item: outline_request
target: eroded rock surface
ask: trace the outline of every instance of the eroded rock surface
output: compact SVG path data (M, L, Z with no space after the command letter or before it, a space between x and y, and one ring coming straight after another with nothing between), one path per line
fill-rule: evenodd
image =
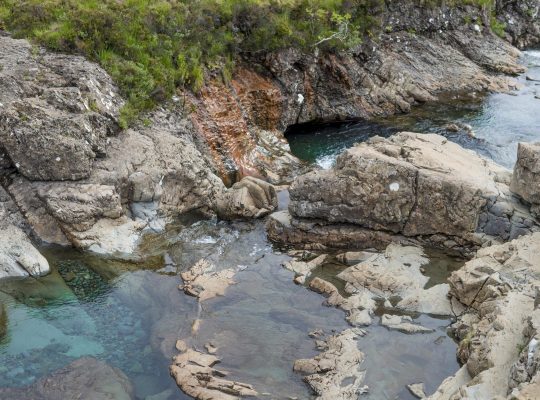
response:
M182 391L193 398L201 400L233 400L245 397L253 397L258 395L254 388L248 384L232 381L225 379L227 372L215 369L214 366L220 361L215 355L203 353L184 346L180 347L185 350L174 358L173 364L170 368L171 374Z
M540 373L540 348L537 344L540 337L540 311L538 297L540 282L540 233L535 233L504 244L481 249L477 256L450 277L451 294L466 307L466 312L460 315L453 327L455 334L460 340L458 356L465 365L455 376L447 379L430 399L450 399L454 400L467 398L514 399L532 399L539 394L537 390Z
M297 360L294 365L294 371L305 374L304 381L316 392L318 400L345 399L356 400L361 393L368 389L363 385L365 372L360 368L365 355L357 348L356 338L366 335L362 329L352 328L330 337L322 345L324 351L320 354L311 359L305 359Z
M518 148L517 161L513 173L511 184L511 190L524 200L532 205L531 210L535 215L540 215L540 143L519 143Z
M510 172L438 135L402 132L388 139L375 138L347 150L338 157L335 167L330 170L310 172L297 178L290 187L289 217L281 214L269 222L270 238L279 240L280 235L288 239L298 231L299 239L333 246L342 237L346 244L365 237L363 245L370 246L378 240L386 242L389 234L395 235L397 240L404 237L463 252L488 240L507 240L538 229L535 219L526 207L516 201L509 189ZM303 230L302 225L311 223L318 225L319 231Z

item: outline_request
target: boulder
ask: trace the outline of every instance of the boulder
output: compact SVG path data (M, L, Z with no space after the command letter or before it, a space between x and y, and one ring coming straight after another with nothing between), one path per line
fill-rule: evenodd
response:
M517 160L514 169L510 187L513 192L532 205L532 211L540 215L540 143L519 143L517 155Z
M226 191L221 193L217 198L216 209L218 216L224 219L245 218L258 218L267 215L276 209L278 205L277 195L274 186L262 180L252 177L246 177L234 184L231 188Z
M508 240L538 229L535 219L526 208L515 199L509 189L510 173L505 169L482 157L438 135L403 132L386 139L376 137L345 151L339 156L334 169L314 171L296 178L290 188L289 218L288 225L293 226L312 221L323 227L319 239L323 245L330 238L330 245L339 240L340 230L344 231L343 239L348 240L353 232L362 237L369 237L369 231L383 232L377 238L390 234L398 237L438 243L440 247L452 248L473 247L489 239ZM278 230L289 231L285 215L280 217L283 223L272 221L274 232ZM368 240L365 246L371 246L374 240Z
M29 42L2 35L0 41L0 114L0 145L18 171L30 180L80 180L90 175L94 158L105 155L107 137L116 133L118 129L117 118L123 102L111 79L103 69L81 57L50 53L34 48Z
M118 369L110 366L104 362L90 357L84 357L73 362L67 366L39 380L28 388L14 389L8 389L0 388L0 398L7 399L34 400L55 400L60 399L71 400L82 399L105 400L130 400L135 398L132 384L124 373Z

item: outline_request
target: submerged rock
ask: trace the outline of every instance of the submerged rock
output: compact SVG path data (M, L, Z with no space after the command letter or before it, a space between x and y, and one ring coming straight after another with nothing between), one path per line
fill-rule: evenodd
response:
M362 245L370 246L378 240L386 244L390 240L402 241L409 239L463 252L477 247L486 240L507 240L538 229L536 222L527 209L514 199L508 187L510 179L509 171L437 135L402 132L388 139L373 138L342 153L333 169L308 173L297 178L290 187L289 215L274 216L268 224L270 237L274 240L289 240L334 246L341 239L345 244L364 239ZM314 230L309 229L309 223L318 227Z
M335 399L352 400L358 399L358 395L368 390L363 384L366 372L360 368L365 355L357 348L356 338L366 335L365 332L357 328L346 330L327 339L324 343L325 351L311 359L302 359L295 361L293 370L298 373L309 374L303 378L315 392L318 400L331 400Z
M428 333L433 332L433 329L427 328L417 324L414 324L412 318L409 316L404 316L392 315L384 314L381 318L381 324L391 330L395 330L399 331L403 333L411 334L418 333Z
M134 399L134 391L131 383L124 373L118 369L110 366L104 362L88 357L77 360L48 376L41 379L28 388L20 389L6 389L0 388L0 398L27 400L55 400L62 399L71 400L82 399L105 400L129 400Z
M228 286L235 283L233 279L235 272L233 269L228 269L216 271L215 267L205 260L201 259L192 267L187 271L180 273L184 283L180 287L185 293L198 298L200 302L214 297L223 295Z
M538 383L540 379L540 348L537 344L540 337L540 309L537 300L540 283L540 233L535 233L504 244L481 249L475 258L450 277L451 295L466 306L466 312L461 314L452 328L460 341L458 353L464 365L456 375L443 382L437 392L428 398L435 400L449 399L482 398L534 399L538 392Z

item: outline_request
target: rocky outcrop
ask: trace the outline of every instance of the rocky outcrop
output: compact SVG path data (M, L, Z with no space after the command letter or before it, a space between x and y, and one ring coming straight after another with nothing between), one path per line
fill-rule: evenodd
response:
M365 336L365 332L357 328L353 328L332 336L322 343L322 353L311 359L305 359L297 360L294 364L294 371L305 374L304 380L315 392L318 400L325 400L338 399L349 400L357 399L359 395L366 392L368 388L363 385L365 372L360 368L365 355L358 349L356 342L357 337Z
M93 161L96 157L105 155L107 137L115 134L118 130L117 117L123 102L109 76L97 65L77 56L67 56L45 52L24 40L16 40L4 35L0 39L0 120L0 143L12 163L22 175L32 180L78 180L90 176Z
M60 398L68 400L82 399L109 400L129 400L135 398L133 387L126 375L119 370L93 358L86 357L77 360L48 376L41 379L28 388L16 389L8 389L0 388L0 398L7 399L34 400L56 400Z
M204 259L201 259L187 271L181 273L184 284L179 287L187 294L198 298L201 302L217 296L223 295L228 286L235 283L233 279L235 272L233 269L225 269L220 271L216 271L214 266Z
M225 379L226 372L215 369L214 366L220 361L215 355L203 353L186 347L185 343L182 342L178 347L182 352L174 358L173 364L170 368L171 374L176 381L178 385L185 393L193 398L201 400L221 399L222 400L233 400L245 397L256 397L258 394L251 385L239 382L232 381Z
M343 242L348 243L363 237L369 238L361 245L371 247L372 242L387 241L389 235L395 235L398 241L404 237L463 252L489 240L508 240L538 229L534 216L512 196L509 188L510 172L438 135L423 135L403 132L388 139L375 138L347 150L339 156L333 169L308 173L297 178L290 187L289 217L282 215L275 216L268 225L270 238L279 240L280 234L289 239L297 229L300 238L308 241L332 246L343 237ZM302 224L310 221L318 225L320 231L303 229ZM370 231L383 233L372 233L369 240Z
M513 173L511 184L511 190L532 206L531 210L535 215L540 215L540 144L524 143L519 143L518 148L517 161Z
M453 327L454 334L460 340L458 356L464 365L458 373L441 384L439 390L430 399L450 399L454 400L467 398L514 399L534 399L538 394L538 383L540 379L540 349L538 345L540 337L540 304L539 300L540 277L540 233L535 233L504 244L481 249L475 258L450 277L451 295L466 307L466 311L460 315Z

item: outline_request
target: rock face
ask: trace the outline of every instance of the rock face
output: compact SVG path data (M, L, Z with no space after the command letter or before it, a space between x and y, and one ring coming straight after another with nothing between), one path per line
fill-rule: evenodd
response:
M346 241L353 234L361 235L365 231L382 231L376 238L383 238L388 233L429 242L444 247L459 250L468 246L473 247L489 239L508 240L537 229L535 220L523 206L513 198L508 186L510 178L509 172L493 163L460 147L441 136L430 134L425 135L403 132L388 139L375 138L347 150L339 156L333 170L315 171L298 177L290 187L289 212L293 220L308 221L319 221L328 235L312 232L313 240L326 245L326 238L330 236L330 245L338 241L341 227ZM269 225L271 239L280 236L277 230L288 231L294 230L295 222L282 223L275 218ZM359 227L359 233L351 227ZM302 230L300 221L297 229Z
M540 214L540 144L520 143L518 146L518 152L517 161L514 170L511 183L511 190L518 195L524 200L532 205L532 210L536 215Z
M450 399L454 400L467 398L512 399L533 399L537 397L540 378L540 349L538 345L540 337L540 305L539 298L540 276L540 233L535 233L504 244L481 249L475 258L470 261L461 269L453 273L450 279L451 295L466 307L466 311L460 315L452 329L460 340L458 356L465 364L455 376L447 379L430 399Z
M84 399L107 400L127 400L134 399L133 388L128 378L119 370L93 358L87 357L76 360L64 368L38 381L30 387L22 389L6 389L0 388L0 398L28 400L56 400L61 398L68 400Z
M110 77L98 66L80 57L51 54L38 50L37 55L27 41L14 39L4 35L0 39L0 104L0 142L10 160L23 176L33 180L77 180L90 176L94 158L105 154L107 137L116 133L118 129L116 121L122 102Z

